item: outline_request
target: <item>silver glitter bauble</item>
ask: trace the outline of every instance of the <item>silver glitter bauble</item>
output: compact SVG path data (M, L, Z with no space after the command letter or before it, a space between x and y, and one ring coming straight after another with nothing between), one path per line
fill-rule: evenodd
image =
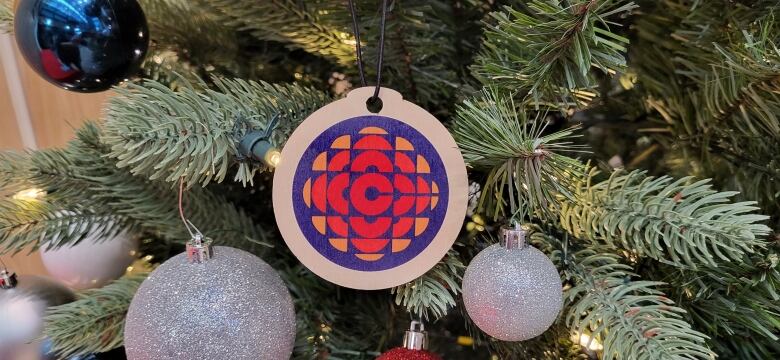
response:
M44 277L29 275L22 275L15 278L13 284L9 284L8 288L0 288L0 359L55 359L38 340L43 329L45 313L48 307L60 305L76 300L75 294L65 286L53 280Z
M227 247L214 247L210 258L200 263L190 263L185 253L173 257L159 267L143 282L132 301L126 319L124 339L128 360L186 359L190 360L253 359L276 360L289 359L292 353L296 332L296 320L291 296L283 281L274 269L259 258L245 251Z
M562 307L562 285L557 269L545 254L533 247L529 246L511 249L497 244L489 247L479 253L467 267L463 281L463 297L466 310L473 321L482 331L495 338L506 341L520 341L530 339L543 333L553 324Z

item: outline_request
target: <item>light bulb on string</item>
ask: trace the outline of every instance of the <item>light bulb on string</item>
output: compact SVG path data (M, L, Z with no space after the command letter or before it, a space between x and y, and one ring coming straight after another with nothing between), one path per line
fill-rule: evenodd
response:
M277 148L273 147L270 148L270 149L266 151L264 158L264 163L269 166L275 168L279 163L281 159L281 153Z
M239 159L243 160L247 159L253 161L261 162L265 165L271 168L276 168L281 159L281 151L274 146L271 139L272 133L278 123L280 115L276 114L269 122L265 130L254 130L247 133L241 138L238 145Z
M18 192L11 197L16 200L29 201L36 200L43 197L48 193L44 190L39 188L28 188L30 189L25 189Z
M596 338L591 336L592 335L585 332L578 333L576 332L572 334L571 339L573 342L577 343L584 348L591 351L600 351L604 349L604 348L600 341Z

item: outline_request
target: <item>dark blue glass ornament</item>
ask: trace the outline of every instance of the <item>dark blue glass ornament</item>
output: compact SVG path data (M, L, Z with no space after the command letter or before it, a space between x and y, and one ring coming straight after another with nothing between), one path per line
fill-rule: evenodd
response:
M15 17L15 35L17 43L26 61L45 79L65 89L81 92L94 92L106 90L136 73L148 49L149 39L147 22L140 5L134 0L20 0Z

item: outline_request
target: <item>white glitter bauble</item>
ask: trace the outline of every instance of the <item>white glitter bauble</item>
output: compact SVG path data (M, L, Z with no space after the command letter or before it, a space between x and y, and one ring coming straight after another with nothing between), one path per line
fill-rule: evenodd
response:
M463 297L466 310L473 321L482 331L495 338L506 341L520 341L530 339L543 333L554 323L562 307L562 285L557 269L545 254L531 246L513 249L509 249L496 243L480 252L467 267L463 281Z
M74 289L81 290L101 287L120 277L125 273L128 266L135 260L138 249L138 242L125 231L109 239L99 239L91 234L74 246L63 246L57 249L41 251L42 262L52 276Z
M34 341L40 336L43 329L45 312L48 307L60 305L76 300L76 296L73 292L63 285L51 279L30 275L20 275L18 279L18 283L15 287L8 289L0 289L0 350L7 351L13 353L21 351L26 344ZM36 349L37 344L32 344L29 348L36 348L32 351L40 356L35 359L46 356ZM0 359L16 359L10 355L0 351Z
M128 360L152 360L175 359L202 360L253 359L276 360L289 359L293 350L296 332L295 312L290 294L283 281L275 270L259 258L245 251L227 247L214 247L212 258L200 263L190 263L184 253L171 258L159 267L143 282L132 301L126 319L124 339Z

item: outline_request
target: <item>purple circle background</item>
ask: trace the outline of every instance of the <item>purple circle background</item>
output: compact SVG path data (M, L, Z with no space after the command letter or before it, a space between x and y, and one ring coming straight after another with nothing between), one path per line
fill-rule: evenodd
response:
M418 256L433 240L439 232L448 208L449 188L447 173L439 154L430 142L416 129L398 120L383 116L371 115L352 118L336 123L315 138L303 154L298 164L293 183L292 200L297 223L309 243L322 255L334 263L350 269L362 271L379 271L395 268ZM375 261L367 261L357 258L355 249L350 245L347 252L342 252L332 247L328 239L335 236L322 235L314 227L311 217L325 215L314 207L307 207L303 199L303 187L307 179L315 177L323 172L311 170L315 157L324 151L328 151L330 155L343 150L330 148L333 141L343 135L351 135L353 139L363 135L358 132L368 126L377 126L387 131L391 140L396 136L403 137L413 145L415 149L410 153L423 155L430 165L430 174L421 174L425 179L435 181L439 187L439 204L433 209L428 209L416 217L427 217L429 221L428 227L420 236L412 237L411 243L405 250L395 253L390 252L391 244L388 244L382 252L386 255ZM356 211L350 203L349 215L363 216L372 221L374 217L365 216ZM392 216L392 205L389 210L378 216L391 216L394 223L398 217ZM394 167L394 173L382 173L392 178L392 174L397 173L402 174L398 167ZM405 216L415 217L415 205ZM384 238L391 239L392 226ZM394 191L394 201L401 195ZM393 151L378 150L392 155ZM356 177L352 176L349 181L354 182ZM417 178L410 178L415 184ZM350 228L350 235L355 233ZM345 198L350 199L347 192ZM326 232L331 235L331 229Z

